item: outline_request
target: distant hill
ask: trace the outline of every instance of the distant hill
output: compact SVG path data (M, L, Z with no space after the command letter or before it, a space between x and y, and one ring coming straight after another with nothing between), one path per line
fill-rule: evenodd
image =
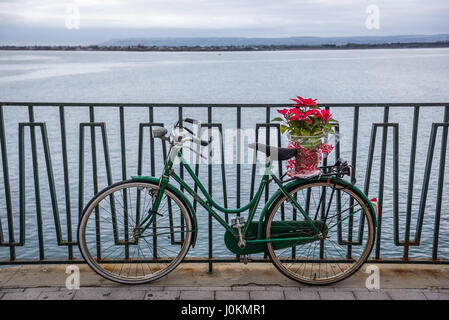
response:
M449 41L449 34L440 34L436 35L407 35L385 36L363 36L341 37L297 37L275 38L255 38L233 37L197 37L147 38L137 38L115 39L99 44L101 46L135 46L139 45L146 46L158 46L177 47L186 46L190 47L195 46L240 46L273 45L322 45L326 44L339 45L344 45L349 43L360 44L375 44L398 43L424 43Z

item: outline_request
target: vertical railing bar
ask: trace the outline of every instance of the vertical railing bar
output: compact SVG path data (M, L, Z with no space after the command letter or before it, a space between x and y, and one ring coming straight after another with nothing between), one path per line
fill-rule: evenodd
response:
M178 107L178 116L179 126L180 130L183 130L183 107ZM184 168L181 162L180 162L179 167L181 180L182 179L184 178ZM181 226L181 230L184 230L185 224L185 222L183 217L181 214L180 220ZM181 241L183 241L184 234L182 232L181 235ZM184 189L183 186L180 186L180 189L183 193ZM180 151L182 155L183 150L181 149Z
M155 176L155 164L154 143L154 138L151 133L151 126L150 129L150 161L151 159L150 172L151 176ZM157 240L157 235L156 237L157 231L157 219L154 219L152 224L153 236L153 257L156 258L158 257ZM150 124L154 123L154 110L153 106L149 106L149 120Z
M409 179L407 200L406 223L405 227L404 244L404 251L403 256L404 260L408 260L410 240L411 216L413 196L414 177L415 169L416 150L417 144L418 129L419 117L419 106L415 106L414 109L413 125L412 130L412 138L410 155L409 174Z
M180 130L183 130L183 107L178 107L178 120L180 125L179 126ZM181 162L179 165L180 175L181 179L185 178L184 177L184 168ZM181 214L180 220L181 226L181 230L184 230L185 224L185 222L183 217ZM182 186L180 186L180 190L183 192L184 191L184 187ZM184 236L184 235L182 232L181 237L182 241ZM180 152L183 153L183 151L181 148Z
M282 147L282 140L281 136L280 125L278 124L276 124L277 132L278 133L277 138L277 147L280 148ZM283 165L282 161L278 161L278 164L279 176L282 176L283 174Z
M236 154L237 165L236 170L237 170L236 175L236 185L237 183L236 190L237 195L236 200L236 204L237 208L240 208L240 203L241 181L240 182L241 175L241 107L237 107L237 128L236 147L237 156Z
M255 177L257 162L257 154L258 156L257 149L257 145L259 141L259 134L260 124L256 124L255 133L255 139L256 147L253 152L253 159L251 176L250 191L250 200L253 198L255 190Z
M266 145L270 145L270 125L266 126ZM269 198L269 185L270 184L266 183L265 190L265 203L267 203ZM266 107L266 123L269 124L270 122L270 107Z
M84 129L81 123L79 126L79 169L78 190L79 188L78 195L78 221L80 221L82 214L83 209L84 193Z
M65 121L65 111L64 106L59 106L60 124L61 139L61 143L63 163L64 184L65 194L66 217L67 223L67 229L68 249L68 253L69 261L73 259L72 229L71 212L70 186L68 163L67 146L66 128Z
M281 142L282 144L281 138L280 125L276 123L275 128L277 128L277 147L280 148L281 148ZM283 166L283 162L282 161L278 161L278 166L279 176L280 178L283 174L283 169L282 171ZM283 202L281 205L281 220L284 220L285 218L285 208ZM296 192L295 195L295 199L297 195L297 193ZM293 205L293 209L295 210L296 209ZM293 247L292 248L293 251L295 247L297 246Z
M195 171L194 171L196 176L199 177L200 158L201 147L198 143L196 149L197 153L195 156ZM194 211L197 207L197 199L194 199L193 202ZM195 181L194 183L194 191L197 192L198 190L198 185ZM204 124L200 124L200 126L197 130L201 133L201 131L204 126Z
M122 180L126 180L127 178L126 150L125 130L124 107L120 105L119 109L120 127L121 156L122 174ZM129 247L128 240L129 242L128 221L128 197L127 192L124 191L123 197L124 213L124 229L125 251L125 258L129 259ZM139 208L139 198L136 204L136 213ZM114 201L112 197L111 201Z
M137 171L137 175L141 175L142 174L143 160L143 130L144 126L143 123L139 123L139 127L138 146L138 156ZM151 134L151 127L150 129L150 136Z
M137 167L137 175L141 175L142 173L142 167L143 147L143 129L144 127L142 123L139 123L138 142L138 155L137 162L138 160ZM137 190L137 197L136 202L137 200L136 207L136 225L139 223L140 219L141 194L141 190ZM151 127L150 129L150 137L151 135Z
M4 129L4 125L2 111L2 105L0 104L0 142L1 146L0 150L3 150L3 144L1 141L3 141L3 137L1 133ZM0 218L0 246L7 244L4 240L2 222L1 215ZM2 172L5 171L5 164L7 167L7 163L5 163L4 156L4 151L2 151ZM7 174L3 176L4 178L4 182L5 188L7 184L6 181L10 182L9 181L9 175ZM7 199L8 195L5 190L5 196Z
M2 160L3 178L5 194L6 206L7 216L9 244L10 256L10 260L15 260L15 249L13 245L11 245L15 242L14 229L14 224L12 212L11 194L10 185L9 172L7 152L6 143L4 118L3 109L3 105L0 105L0 141L2 156Z
M448 135L448 126L443 126L441 145L438 183L435 218L434 229L433 245L432 256L432 260L436 261L438 257L438 251L439 235L441 215L442 200L444 181L444 172L446 160L446 155ZM445 124L449 123L449 106L446 106L444 113L444 122Z
M208 217L209 231L208 229L209 237L209 273L212 273L213 269L212 261L213 255L213 246L212 227L213 229L212 220L212 216L209 212ZM211 196L212 196L212 163L211 158L209 155L208 160L208 191ZM212 107L209 106L207 110L208 112L208 123L212 125ZM211 126L209 126L208 131L208 141L210 141L211 137ZM210 155L211 153L211 144L209 144L208 149L208 154Z
M103 145L103 151L106 170L107 181L108 185L112 185L113 183L112 173L110 159L108 143L106 127L106 123L100 123L99 125L100 127ZM110 202L112 221L113 227L114 239L117 245L119 240L116 215L114 195L113 193L109 195Z
M150 172L151 176L154 176L155 174L155 163L154 144L154 139L151 134L151 127L150 129L150 153L151 165ZM154 112L153 107L150 107L149 112L149 121L150 123L154 123Z
M98 194L98 183L97 166L96 147L95 126L90 126L91 140L91 150L92 170L93 186L94 190L94 194ZM99 214L99 210L98 205L95 209L96 236L97 254L97 258L101 258L101 242L100 227ZM94 124L95 120L94 107L89 105L89 114L90 122Z
M393 213L394 219L393 223L394 235L394 242L396 246L400 246L399 239L399 126L396 122L396 124L392 124L393 128Z
M383 197L385 176L385 172L386 152L387 142L388 128L385 124L383 127L382 140L381 153L381 157L379 185L379 200L378 198L379 208L378 219L376 249L375 258L378 259L380 258L380 245L382 226L383 201ZM384 110L384 116L383 123L386 124L388 123L389 113L389 107L385 105Z
M219 123L218 126L220 137L221 161L222 180L223 188L224 208L228 208L227 195L226 173L225 170L225 156L224 151L225 153L224 144L224 139L222 125L223 124ZM225 221L227 222L229 221L227 212L225 215Z
M25 242L25 214L26 210L25 201L25 158L24 135L24 128L23 124L19 124L19 192L20 202L19 206L20 214L20 245L23 245Z
M179 127L181 131L183 128L183 107L178 107L178 119L180 124ZM183 179L184 177L184 168L182 164L180 162L179 166L180 178ZM181 186L180 185L181 191L184 191L184 188ZM180 151L182 154L182 149Z
M322 207L321 208L321 212L320 217L321 221L324 221L325 217L326 207L326 192L327 188L326 187L322 187L322 194L320 198L323 203ZM320 241L320 259L323 259L324 257L324 241L322 238ZM327 158L326 156L323 160L323 166L327 166ZM325 106L325 110L329 111L329 107L327 106ZM330 207L330 202L329 205Z
M239 105L236 109L236 125L237 129L236 140L236 159L237 163L236 164L236 207L240 209L241 203L240 199L241 187L241 133L241 108ZM240 255L236 253L236 260L240 260ZM237 213L237 217L239 217L241 213Z
M35 191L35 197L37 221L38 230L39 248L39 254L40 260L44 260L45 258L44 244L43 233L42 213L41 209L39 177L39 173L36 142L35 127L31 125L30 129L32 154L33 171ZM29 110L29 122L34 124L34 113L33 106L30 105L28 108Z
M354 109L353 137L352 142L352 154L351 163L352 167L351 178L351 184L355 184L356 180L357 158L358 131L359 123L359 108L357 105ZM337 228L338 234L338 240L341 245L342 242L342 228L340 223ZM347 256L348 258L352 256L352 245L350 241L347 248ZM349 207L353 209L354 202L353 198L351 196ZM340 208L337 211L341 212L341 198L340 199L339 204ZM339 190L337 195L341 197L341 193ZM351 227L352 231L352 221L350 221ZM351 213L354 210L350 209ZM350 220L353 220L351 215ZM362 214L362 220L364 217Z

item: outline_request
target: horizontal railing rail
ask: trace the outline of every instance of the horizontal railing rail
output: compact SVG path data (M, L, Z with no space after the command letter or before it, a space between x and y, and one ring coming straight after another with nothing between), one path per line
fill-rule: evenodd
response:
M220 147L213 151L220 154L221 164L217 167L210 163L205 165L195 164L195 172L207 181L208 191L221 200L225 207L239 207L253 196L257 171L257 152L246 157L255 159L248 166L242 162L245 140L242 129L253 131L255 141L281 146L283 141L278 125L269 122L275 117L277 108L284 108L286 104L104 103L24 102L0 102L0 148L2 165L0 191L0 264L49 263L71 263L82 262L77 248L76 227L84 206L93 195L108 185L136 174L158 176L168 149L165 142L154 141L151 135L144 135L154 126L170 126L179 119L199 116L207 136L215 127L220 133ZM363 186L364 193L377 197L380 207L375 247L369 260L378 262L437 263L449 263L449 234L449 213L446 165L449 119L449 103L322 103L321 105L335 113L340 121L339 132L345 131L333 152L335 160L344 154L353 166L351 181ZM214 262L225 261L239 261L239 256L215 255L224 242L214 239L217 233L211 216L204 213L202 219L207 220L207 227L199 239L207 243L196 256L189 256L187 260L193 262L208 262L210 271ZM232 155L225 154L224 130L236 129ZM273 190L267 187L265 195L266 202ZM283 174L283 163L278 163L277 170ZM266 257L255 257L253 261L264 262ZM226 163L225 158L233 159L232 164ZM180 165L180 176L185 177ZM90 172L92 179L85 178ZM418 249L410 255L413 247ZM197 209L196 201L191 201Z

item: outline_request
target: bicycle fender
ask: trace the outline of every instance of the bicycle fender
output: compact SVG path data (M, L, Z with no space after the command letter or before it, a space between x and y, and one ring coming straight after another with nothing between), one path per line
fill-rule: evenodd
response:
M337 182L342 185L350 187L357 195L361 197L368 206L376 227L377 227L377 217L376 212L371 202L365 194L358 188L347 181L342 179L337 179ZM280 189L273 194L265 205L262 211L259 220L258 236L262 236L262 227L264 223L265 217L272 204L280 197L284 196ZM333 177L322 177L315 180L305 179L297 179L285 185L284 188L288 190L292 188L300 186L309 183L313 181L326 181L329 179L332 183L337 178Z
M197 237L198 223L197 225L196 213L191 203L183 193L177 188L169 183L167 183L166 188L171 192L180 198L183 203L187 207L189 215L193 222L194 231L192 231L193 235L192 243L192 247L195 247ZM131 179L137 182L147 182L151 183L158 184L160 179L155 177L149 176L132 176Z

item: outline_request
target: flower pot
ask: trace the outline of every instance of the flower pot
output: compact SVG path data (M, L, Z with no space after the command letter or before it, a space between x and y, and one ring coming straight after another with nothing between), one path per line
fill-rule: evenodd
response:
M320 175L321 172L319 167L321 166L322 159L328 155L333 150L333 146L329 144L327 135L323 134L322 135L309 137L310 136L298 136L288 135L290 141L289 148L295 148L299 151L294 158L287 161L287 176L294 178L308 178Z

